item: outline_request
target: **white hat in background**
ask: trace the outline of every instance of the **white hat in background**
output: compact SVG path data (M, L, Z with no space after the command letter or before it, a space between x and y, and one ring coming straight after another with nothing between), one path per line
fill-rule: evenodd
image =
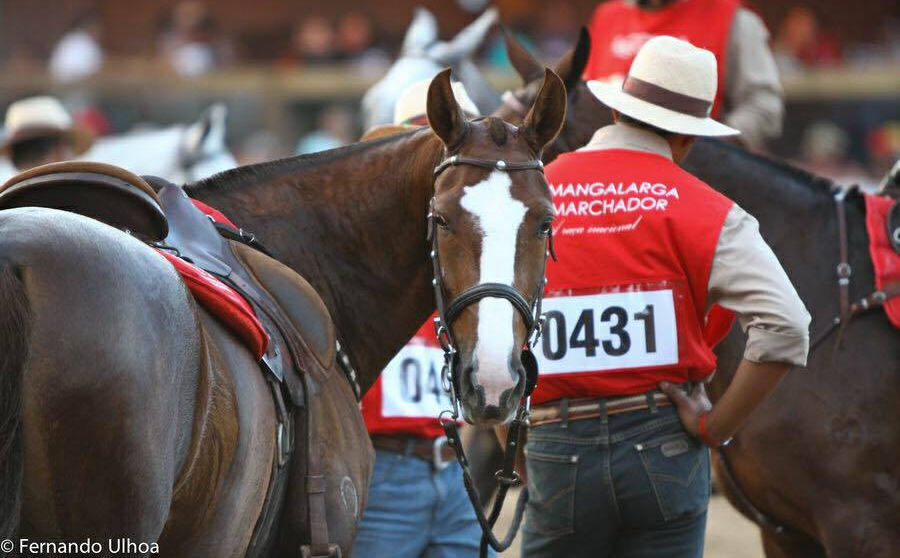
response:
M418 123L417 120L425 118L427 113L427 93L432 80L428 79L415 83L403 91L395 103L393 124L398 126L412 124L427 124L427 120ZM456 101L468 117L474 117L479 115L478 108L469 96L461 82L452 82L452 90Z
M37 96L24 99L11 103L6 112L5 123L5 136L0 151L8 153L12 144L21 141L46 136L56 135L65 136L71 143L72 147L76 154L82 153L90 147L92 140L91 132L81 127L74 125L71 117L58 99L48 96Z
M635 57L625 81L620 86L598 81L588 81L587 86L599 100L609 107L636 120L670 132L695 136L725 136L738 135L739 131L709 118L716 95L718 85L716 57L709 51L696 47L685 41L668 36L658 36L648 40Z

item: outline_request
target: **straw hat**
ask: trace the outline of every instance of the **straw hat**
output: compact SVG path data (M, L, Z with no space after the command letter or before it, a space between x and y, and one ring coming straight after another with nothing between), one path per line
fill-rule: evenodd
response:
M637 120L670 132L695 136L725 136L738 135L739 131L709 118L716 95L717 85L717 65L715 57L710 51L698 48L685 41L669 36L658 36L647 41L636 56L625 80L621 86L598 81L588 81L587 86L599 100L609 107Z
M416 83L410 86L402 92L395 104L393 124L397 125L420 124L425 125L428 121L416 122L420 119L424 119L427 113L427 97L428 89L432 80L428 79ZM479 116L479 110L468 94L461 82L452 82L452 89L455 99L463 111L470 117Z
M57 99L49 96L38 96L22 99L11 104L7 109L5 121L5 134L0 150L7 155L13 143L44 136L58 135L63 136L69 140L76 154L82 153L90 147L92 140L91 134L88 130L73 124L72 118Z

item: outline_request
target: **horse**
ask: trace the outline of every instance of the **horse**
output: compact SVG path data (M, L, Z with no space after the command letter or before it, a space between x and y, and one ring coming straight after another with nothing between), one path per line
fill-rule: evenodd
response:
M79 156L78 160L102 162L126 168L137 174L159 176L179 184L208 177L219 172L236 167L237 163L225 144L226 106L218 103L210 107L194 122L153 129L140 129L119 135L98 138L89 150ZM16 174L15 169L4 160L0 165L0 185Z
M720 479L734 478L734 485L722 482L725 495L740 512L760 524L765 551L770 557L890 556L900 547L900 448L900 410L895 403L900 397L900 347L898 335L882 310L872 309L846 323L839 334L825 335L840 314L838 290L839 234L834 185L830 181L717 140L699 140L686 159L685 168L744 208L759 221L760 231L775 252L812 315L811 339L822 340L810 353L807 369L789 372L772 397L755 412L727 448L715 454L714 466ZM590 39L583 29L577 45L555 68L569 85L567 121L555 142L544 151L546 163L557 153L584 146L596 129L611 122L610 111L594 98L580 78ZM875 290L862 195L852 189L845 197L849 258L851 269L850 300L860 300ZM743 352L744 336L736 326L717 348L718 371L708 388L713 401L717 400L729 384ZM508 36L510 56L527 85L511 95L520 103L528 103L535 89L534 68L537 62ZM521 116L514 106L505 106L497 113L515 122Z
M73 213L43 208L16 208L0 212L0 540L79 541L125 538L136 543L157 543L160 554L170 556L244 556L252 539L271 478L276 448L274 403L254 356L235 335L193 302L177 272L156 251L124 232ZM311 283L322 297L298 309L308 343L334 347L335 327L364 390L435 308L432 280L439 278L448 301L484 282L504 282L509 289L532 294L541 283L551 206L549 187L535 163L543 146L555 136L565 116L565 93L561 81L550 72L530 114L519 128L494 118L466 121L451 91L449 70L435 77L427 97L430 127L326 152L235 169L186 186L191 195L228 213L243 229L252 230L294 271L248 248L238 250L257 270L301 291ZM350 384L336 373L332 381L318 381L307 395L313 421L295 426L319 431L329 538L349 555L374 455ZM526 326L507 300L480 297L449 323L462 366L461 395L468 420L498 421L525 384L516 349L525 345ZM294 556L309 537L304 451L291 459L284 503L257 555ZM426 241L428 221L435 224L432 246ZM431 247L442 255L439 266L427 254ZM484 322L495 328L485 336Z
M486 114L494 110L500 103L499 97L472 61L471 56L484 42L488 33L497 22L499 16L496 8L490 8L448 42L438 40L437 20L427 8L417 7L412 21L406 33L399 57L380 80L371 86L364 95L362 101L362 116L365 130L393 123L395 100L412 84L431 78L444 67L452 67L455 75L461 80L470 96L482 112Z

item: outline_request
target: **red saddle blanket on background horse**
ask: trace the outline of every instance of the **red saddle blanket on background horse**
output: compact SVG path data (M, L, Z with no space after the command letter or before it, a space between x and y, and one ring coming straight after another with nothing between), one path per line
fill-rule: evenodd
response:
M268 335L252 307L240 294L211 274L188 262L163 250L158 250L177 270L194 297L203 307L236 333L248 346L258 360L265 354L269 340ZM231 221L220 212L196 200L191 200L194 205L214 221L238 229Z
M900 255L893 248L888 235L888 213L896 201L889 196L864 195L866 208L866 225L869 238L869 249L874 269L876 290L885 290L891 286L900 285ZM884 308L889 319L895 327L900 328L900 297L895 297L884 302Z

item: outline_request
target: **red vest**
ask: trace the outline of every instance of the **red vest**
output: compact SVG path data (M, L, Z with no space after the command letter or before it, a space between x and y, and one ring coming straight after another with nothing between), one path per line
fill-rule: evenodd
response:
M728 38L735 13L739 5L739 0L678 0L659 10L644 10L623 0L610 0L599 5L595 10L589 27L592 43L591 53L583 77L588 80L624 79L636 54L647 40L657 35L668 35L689 41L694 45L711 51L716 57L718 64L718 86L712 116L720 114L726 73Z
M452 408L449 396L441 387L441 372L443 364L443 352L436 339L430 318L390 362L362 400L361 409L369 434L396 434L435 438L444 434L438 420L439 412Z
M548 264L548 283L543 309L548 319L537 353L542 374L532 401L539 403L566 397L613 396L645 392L664 380L675 382L696 381L708 376L715 368L715 357L705 337L708 279L721 227L733 203L663 156L631 150L614 149L563 154L545 170L556 212L554 240L559 260Z

